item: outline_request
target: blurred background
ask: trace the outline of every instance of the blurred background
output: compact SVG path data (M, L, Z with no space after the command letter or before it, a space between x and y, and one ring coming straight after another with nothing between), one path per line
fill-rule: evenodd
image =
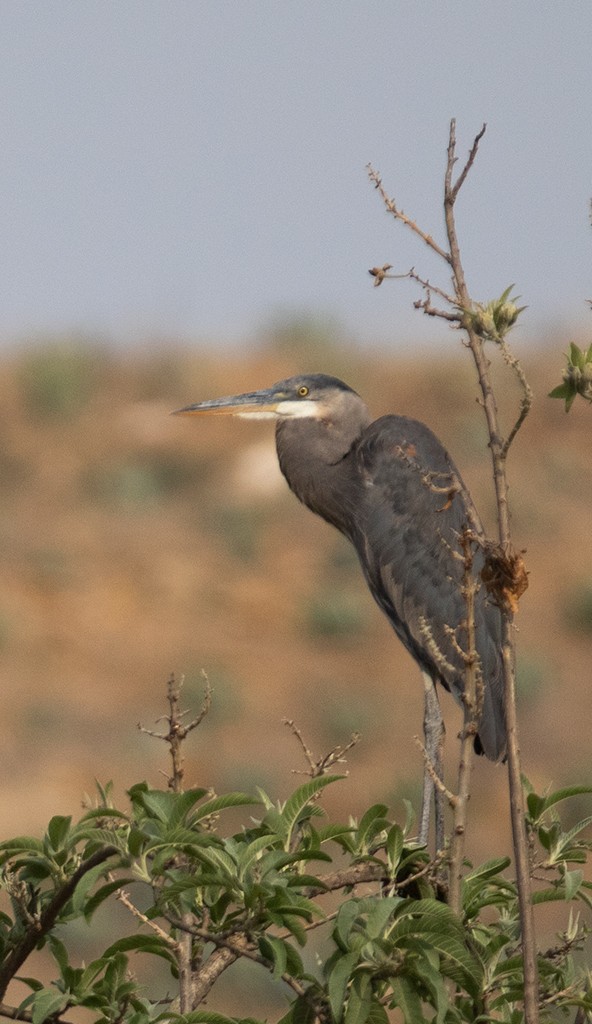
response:
M408 281L373 287L367 268L388 261L400 273L412 267L447 288L446 274L385 213L365 174L368 161L381 171L387 191L435 237L442 238L441 192L449 119L458 118L458 153L463 157L484 120L489 127L459 205L458 222L469 286L476 300L495 298L512 281L528 307L513 342L537 397L534 409L515 445L509 465L516 546L525 549L531 582L518 615L520 710L525 771L537 787L590 779L589 690L592 629L590 410L578 400L569 416L545 395L559 380L568 341L589 344L591 164L590 7L580 3L543 8L536 2L460 3L300 3L88 2L2 2L0 208L4 254L0 279L0 550L1 554L0 639L3 691L0 826L3 836L42 829L52 813L77 813L95 778L116 782L116 798L141 777L158 786L167 767L165 748L137 731L163 715L169 673L184 676L186 705L200 707L206 671L213 689L213 709L188 747L187 782L223 789L261 786L283 799L306 765L282 718L293 718L318 755L358 730L363 738L349 756L350 778L326 798L333 814L358 814L374 801L418 800L422 762L412 737L421 731L422 689L418 673L367 593L353 554L340 536L297 504L279 475L270 424L172 419L168 412L191 401L263 386L292 373L322 371L341 376L361 393L376 416L395 410L427 421L455 456L489 529L494 527L493 500L475 376L457 335L412 310L416 292ZM508 851L504 770L480 761L476 768L469 853L477 858ZM502 367L497 375L503 422L511 425L520 399L514 380ZM445 695L451 767L460 717Z

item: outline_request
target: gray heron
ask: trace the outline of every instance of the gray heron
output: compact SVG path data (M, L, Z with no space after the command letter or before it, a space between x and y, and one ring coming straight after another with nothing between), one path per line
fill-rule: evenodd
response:
M340 531L353 544L372 595L422 672L425 690L424 725L427 755L440 776L443 726L435 684L441 684L462 705L465 683L466 602L462 590L464 564L459 555L459 536L468 527L476 538L484 537L476 509L454 463L436 436L421 422L401 415L387 415L373 421L361 397L345 383L325 374L293 376L263 390L198 402L176 411L183 415L229 414L247 418L275 420L278 462L291 490L302 503ZM506 737L501 649L501 611L480 584L474 598L475 642L481 682L475 748L494 762L505 757ZM430 802L434 787L430 772L425 773L419 840L427 842ZM472 572L479 577L484 565L483 546L476 544ZM436 821L436 836L444 834L441 822Z

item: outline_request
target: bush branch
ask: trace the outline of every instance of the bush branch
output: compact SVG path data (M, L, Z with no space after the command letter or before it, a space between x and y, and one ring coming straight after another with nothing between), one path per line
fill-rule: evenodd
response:
M10 952L0 967L0 1001L3 1000L9 983L39 943L54 927L60 913L72 897L78 884L89 871L121 852L114 847L107 846L100 849L83 861L66 883L58 890L38 918L29 924L24 934Z
M379 193L388 212L412 231L430 248L439 256L447 262L451 263L451 256L434 240L432 236L422 230L415 221L398 208L394 200L388 196L383 186L382 180L379 172L374 169L371 164L367 164L367 169L369 178Z

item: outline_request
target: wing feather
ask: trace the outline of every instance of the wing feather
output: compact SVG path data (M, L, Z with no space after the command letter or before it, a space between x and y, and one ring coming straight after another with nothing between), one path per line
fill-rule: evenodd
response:
M464 662L456 645L466 645L466 607L462 592L463 563L458 540L465 526L482 538L483 531L469 493L448 453L426 425L406 417L386 416L369 425L358 443L356 455L364 486L359 529L353 539L373 595L390 620L401 640L427 672L446 686L460 703L464 686ZM487 756L496 761L505 755L505 731L501 653L501 616L481 584L475 599L476 646L484 684L484 698L479 731L480 744ZM473 570L478 577L484 562L481 550L477 547Z

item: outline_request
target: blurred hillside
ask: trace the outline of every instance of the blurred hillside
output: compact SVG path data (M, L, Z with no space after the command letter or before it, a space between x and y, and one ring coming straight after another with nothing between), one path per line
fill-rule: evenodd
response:
M165 748L137 731L137 721L150 728L164 711L165 683L171 671L184 676L186 704L200 706L206 670L214 691L212 710L188 748L187 782L223 789L263 784L275 797L284 797L294 781L290 771L305 768L299 749L281 719L294 718L317 755L359 730L363 738L349 757L350 780L334 788L340 814L357 813L371 801L418 797L422 762L412 736L421 731L422 689L417 671L368 594L352 552L340 536L297 504L276 469L272 426L233 420L199 421L170 417L168 412L190 401L260 387L297 371L325 371L341 376L363 394L375 416L395 410L426 420L452 451L488 526L492 525L492 498L473 370L459 345L450 357L431 351L402 357L352 350L322 331L309 333L285 327L253 353L214 353L169 346L120 354L81 340L26 347L3 355L0 370L1 475L0 528L3 585L0 601L3 707L0 818L3 835L40 829L53 813L78 813L83 791L92 792L95 780L115 779L117 794L142 777L157 785L167 764ZM592 638L591 411L578 402L569 416L545 395L560 378L562 342L552 352L521 355L538 399L509 459L516 541L526 552L531 584L519 610L520 704L524 769L536 785L583 782L592 776L589 732ZM480 760L476 770L471 853L477 857L507 849L504 771ZM502 368L500 400L506 418L518 404L515 382ZM446 694L449 763L453 764L459 718Z

